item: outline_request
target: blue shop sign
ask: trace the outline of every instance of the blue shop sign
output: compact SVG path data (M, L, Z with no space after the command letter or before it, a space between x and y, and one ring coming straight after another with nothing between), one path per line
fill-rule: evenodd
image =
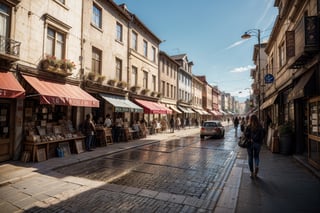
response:
M264 78L266 84L273 83L274 79L274 76L271 74L266 74Z

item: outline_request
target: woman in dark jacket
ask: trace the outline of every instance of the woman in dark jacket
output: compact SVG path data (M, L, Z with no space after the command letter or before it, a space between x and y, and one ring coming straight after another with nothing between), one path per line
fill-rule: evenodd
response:
M245 130L245 137L249 139L250 143L249 143L247 148L248 156L248 162L251 175L250 177L252 178L256 177L259 170L259 165L260 161L259 156L260 151L263 141L265 134L264 130L258 119L256 115L251 115L249 122L249 124ZM255 168L254 169L253 162L255 166Z

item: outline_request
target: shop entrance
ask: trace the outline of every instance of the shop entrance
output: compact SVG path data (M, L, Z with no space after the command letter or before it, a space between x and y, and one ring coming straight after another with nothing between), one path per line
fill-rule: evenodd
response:
M0 100L0 162L10 159L12 154L11 141L12 136L13 132L11 132L13 128L10 128L10 121L12 117L11 109L11 105L10 101Z

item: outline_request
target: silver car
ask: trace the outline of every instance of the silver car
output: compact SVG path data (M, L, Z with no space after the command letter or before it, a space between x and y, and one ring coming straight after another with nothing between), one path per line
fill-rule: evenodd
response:
M216 120L212 120L208 121L205 121L201 127L200 132L200 138L203 139L204 139L205 136L217 136L219 138L223 138L225 133L225 130L223 126L220 121Z

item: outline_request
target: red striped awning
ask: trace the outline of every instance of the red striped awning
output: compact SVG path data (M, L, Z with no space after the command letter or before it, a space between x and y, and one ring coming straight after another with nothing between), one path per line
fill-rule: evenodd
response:
M133 100L139 105L144 108L144 113L149 114L171 114L172 112L173 111L169 109L163 105L160 104L155 102L143 100L137 99Z
M83 90L78 86L73 85L69 84L49 81L41 79L34 77L23 75L23 78L39 93L40 97L40 104L48 104L61 105L72 106L95 107L99 107L99 101Z
M14 73L8 72L0 72L0 98L24 98L25 96L25 91L24 89L17 80L13 74Z

